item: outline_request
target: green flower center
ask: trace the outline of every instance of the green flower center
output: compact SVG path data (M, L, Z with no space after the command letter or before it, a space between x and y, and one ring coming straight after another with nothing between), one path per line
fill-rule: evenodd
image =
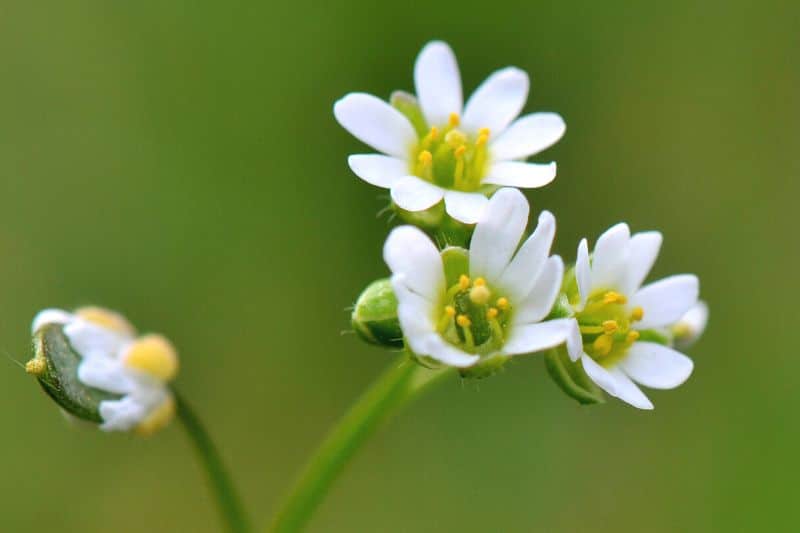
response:
M634 323L642 319L643 311L641 307L637 307L631 310L626 306L627 298L623 295L613 291L600 290L593 293L588 299L582 311L578 312L575 316L578 322L583 342L584 352L603 366L608 366L622 358L628 349L640 336L640 332L633 327Z
M512 312L511 305L507 298L492 291L483 278L476 278L473 282L465 273L447 292L441 314L437 324L437 330L448 342L469 353L485 355L496 351L504 344Z
M453 112L447 125L440 128L435 126L422 136L413 152L410 167L412 174L442 187L462 191L471 192L479 189L487 166L487 144L490 130L483 127L475 138L471 138L458 128L460 117Z

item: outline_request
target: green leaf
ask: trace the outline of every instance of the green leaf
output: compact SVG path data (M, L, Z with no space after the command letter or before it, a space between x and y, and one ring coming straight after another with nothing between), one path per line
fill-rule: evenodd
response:
M605 402L602 392L591 380L585 372L580 362L574 363L570 360L564 348L556 348L545 353L545 364L549 374L560 388L568 395L582 404L596 404Z

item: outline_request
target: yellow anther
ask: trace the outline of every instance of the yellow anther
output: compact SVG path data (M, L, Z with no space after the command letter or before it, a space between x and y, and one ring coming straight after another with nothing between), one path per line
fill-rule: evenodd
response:
M488 309L486 315L488 320L489 319L493 319L497 317L499 313L498 309L494 307L492 307Z
M430 130L428 136L430 140L434 140L438 137L439 133L439 129L437 127L433 126Z
M25 366L25 371L29 374L36 376L40 376L45 372L47 368L47 364L46 360L42 357L35 357L27 362Z
M632 343L638 340L640 336L639 332L635 330L630 330L632 331L629 331L626 337L626 341L630 343Z
M456 313L456 309L452 306L449 305L445 307L445 314L450 317L454 317Z
M449 145L454 149L456 149L466 144L467 140L466 135L462 132L458 130L451 130L446 134L444 138L445 142Z
M499 309L503 310L507 310L509 307L509 303L508 299L504 297L500 297L496 302L496 305Z
M454 150L454 156L457 158L463 157L466 151L466 147L465 145L461 145Z
M482 134L477 137L476 142L476 146L481 146L485 145L488 141L488 135L482 135Z
M597 337L593 343L593 347L598 356L605 356L609 354L613 346L613 337L610 335L601 335Z
M478 129L478 135L480 136L484 136L488 138L490 134L490 129L486 127L485 127Z
M433 157L430 151L426 150L424 150L419 154L418 159L419 163L420 163L424 165L429 165L432 163Z
M131 335L135 335L135 329L123 316L115 312L99 307L90 306L77 309L74 314L87 321L122 334Z
M642 307L641 307L636 306L632 311L631 316L631 321L641 321L644 315L644 311Z
M449 114L449 118L448 123L450 127L455 127L459 125L460 123L460 117L458 113L453 113Z
M458 315L456 319L456 323L460 326L464 328L467 328L471 326L471 321L466 315L460 314L462 315Z
M470 291L469 296L470 300L474 303L478 305L484 305L488 303L491 296L490 290L483 284L479 285L476 279L475 285Z
M483 277L479 277L475 279L474 284L474 285L479 286L484 286L486 285L486 281Z
M131 346L123 356L125 365L145 373L161 381L168 382L174 378L178 370L178 356L172 345L164 336L152 334L141 337Z
M614 291L609 291L604 294L603 303L606 304L623 304L627 303L627 299L625 296Z
M470 278L466 275L462 274L459 279L459 285L462 290L466 290L470 285Z
M677 337L682 339L691 336L693 332L692 328L688 324L682 323L678 323L672 327L672 333Z
M175 414L176 408L174 399L171 396L167 398L156 408L136 427L134 431L141 436L149 436L166 426L171 421Z
M619 326L616 320L607 320L602 323L603 331L608 334L616 332L618 330Z

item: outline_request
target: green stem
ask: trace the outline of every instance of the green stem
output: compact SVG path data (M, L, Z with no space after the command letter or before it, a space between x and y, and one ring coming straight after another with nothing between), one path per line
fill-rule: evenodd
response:
M211 488L216 498L220 514L227 528L230 533L247 533L250 529L247 518L237 492L217 450L205 428L181 395L177 391L173 391L176 400L177 416L193 443L198 456L206 471Z
M299 477L294 487L277 514L269 530L275 533L293 533L301 530L323 499L337 477L358 449L377 428L425 387L439 377L447 374L446 370L429 370L403 356L400 361L393 364L356 402L327 436Z

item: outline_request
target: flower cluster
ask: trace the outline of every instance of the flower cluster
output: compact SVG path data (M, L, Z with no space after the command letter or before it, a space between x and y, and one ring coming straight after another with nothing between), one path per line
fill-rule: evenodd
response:
M601 390L643 410L653 405L637 385L666 390L682 384L692 372L693 361L675 349L686 347L703 332L709 310L698 298L699 280L693 275L676 275L643 286L659 252L663 237L657 232L631 233L626 223L617 224L599 237L592 254L585 239L578 245L576 263L566 270L561 258L550 253L556 230L555 216L543 210L531 235L525 239L530 205L518 188L542 187L554 179L557 165L524 161L557 141L566 130L562 118L554 113L535 113L519 117L530 89L527 74L514 67L503 68L483 82L464 105L458 67L452 49L441 41L424 46L413 69L417 96L395 91L388 103L365 93L351 93L335 103L334 114L343 128L382 154L350 155L349 164L354 173L367 182L391 190L392 207L409 224L393 229L384 245L384 258L392 274L390 279L376 281L360 296L353 313L353 328L367 341L388 346L403 346L420 364L456 366L463 376L481 378L492 374L513 356L544 352L550 374L564 391L585 404L602 401ZM468 247L436 245L442 229L455 224L467 234Z

